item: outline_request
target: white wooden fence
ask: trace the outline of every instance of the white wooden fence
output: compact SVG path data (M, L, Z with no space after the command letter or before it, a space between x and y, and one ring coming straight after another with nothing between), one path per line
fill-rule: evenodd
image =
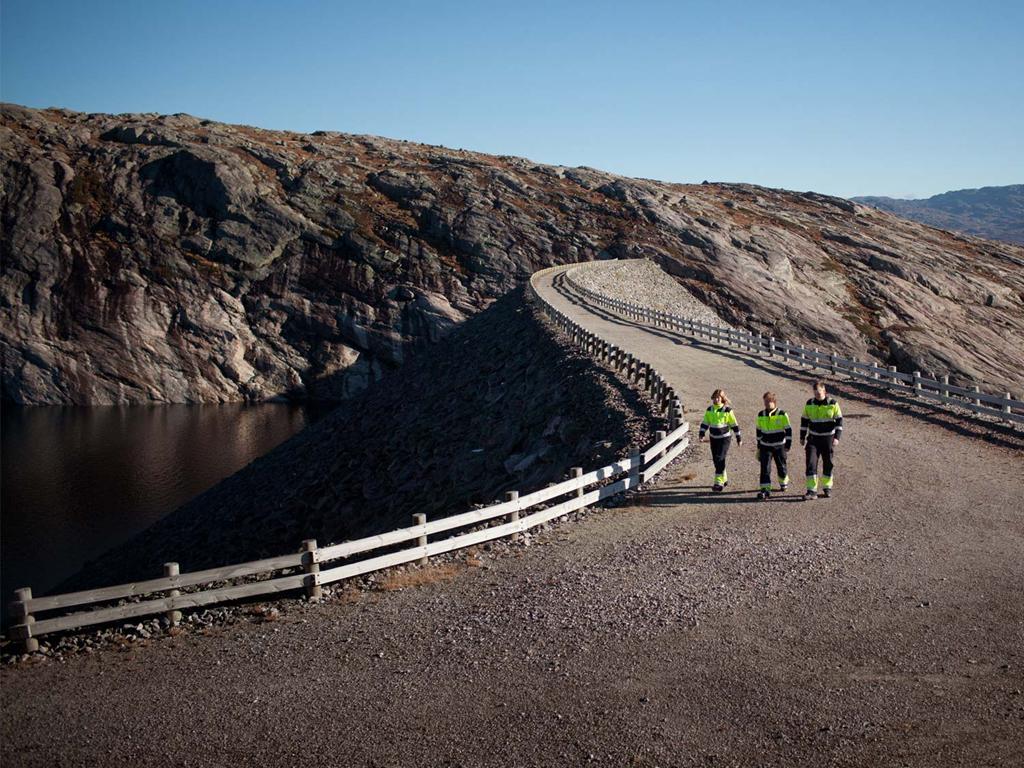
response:
M910 374L898 371L895 366L882 367L875 363L844 358L836 353L789 343L779 339L732 329L673 314L654 310L593 291L573 279L573 273L580 269L598 268L604 262L591 262L571 267L565 271L565 279L571 289L590 302L629 319L706 340L713 344L730 348L740 353L794 361L801 366L847 376L911 394L917 397L958 407L1011 422L1024 423L1024 401L1013 399L1008 391L1003 397L982 392L978 386L969 389L949 384L948 374L938 381L922 376L920 370Z
M181 619L181 610L259 596L304 591L310 599L320 598L321 586L393 566L414 562L426 563L429 557L520 533L564 515L636 487L662 470L689 445L688 424L682 420L682 406L673 389L651 366L613 346L571 321L537 294L532 283L551 269L535 273L528 291L550 320L584 351L646 389L668 422L668 430L657 432L656 442L644 451L634 450L629 457L589 472L574 467L570 479L522 496L514 491L501 503L428 522L423 514L414 515L414 525L378 535L319 548L315 539L304 541L300 552L249 562L181 574L177 563L164 564L163 577L59 595L33 597L30 588L17 589L11 608L11 634L28 653L37 650L39 635L163 613L173 624ZM353 556L412 543L408 547L347 563ZM481 527L431 542L428 537L487 524ZM41 614L85 607L91 608L43 618Z

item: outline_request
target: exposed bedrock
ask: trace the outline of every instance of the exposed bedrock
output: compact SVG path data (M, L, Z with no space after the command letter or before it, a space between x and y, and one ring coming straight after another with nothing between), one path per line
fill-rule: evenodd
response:
M731 325L927 372L950 372L956 381L980 380L1024 395L1024 248L935 230L840 198L730 184L677 185L372 137L321 132L301 134L221 124L184 115L92 115L5 105L0 116L3 272L0 276L0 349L3 359L3 398L26 404L230 401L280 397L338 399L358 394L415 349L440 338L546 265L611 257L648 257L668 272L693 296Z

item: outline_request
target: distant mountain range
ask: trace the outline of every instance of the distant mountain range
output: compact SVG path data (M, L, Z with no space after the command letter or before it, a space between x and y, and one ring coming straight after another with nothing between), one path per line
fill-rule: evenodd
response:
M959 190L936 195L926 199L899 199L871 196L851 198L856 201L903 217L943 229L952 230L986 238L1024 244L1024 184Z

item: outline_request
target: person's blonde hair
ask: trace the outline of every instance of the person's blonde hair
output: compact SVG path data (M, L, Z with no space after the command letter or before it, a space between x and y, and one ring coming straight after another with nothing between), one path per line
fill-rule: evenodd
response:
M726 394L724 389L719 388L714 390L711 397L712 401L717 397L721 399L724 405L731 405L731 402Z

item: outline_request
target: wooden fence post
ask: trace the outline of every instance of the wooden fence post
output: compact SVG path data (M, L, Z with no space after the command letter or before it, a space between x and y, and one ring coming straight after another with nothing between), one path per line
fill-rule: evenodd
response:
M976 395L980 393L980 388L977 384L972 387L972 390ZM975 406L981 406L981 401L979 397L975 397L973 402Z
M950 395L948 387L949 387L949 380L950 378L948 374L947 374L942 377L942 389L941 393L944 397L948 398Z
M414 525L420 526L426 524L427 520L425 513L414 513L413 516ZM417 547L426 547L428 538L425 534L417 537ZM417 562L422 566L428 565L429 557L425 555Z
M1012 408L1010 404L1008 404L1003 407L1003 412L1006 414L1012 414ZM1004 397L1008 400L1012 399L1011 393L1006 391Z
M632 467L629 474L630 480L630 488L634 488L638 485L640 476L640 470L639 461L635 461L636 465ZM638 446L633 446L630 451L630 458L631 462L638 459L640 455L640 450Z
M579 478L583 476L584 472L582 467L572 467L570 473L572 478ZM579 487L575 494L577 498L584 496L585 494L583 487ZM586 507L581 507L580 511L586 510Z
M774 357L775 353L775 341L776 341L775 337L769 337L769 341L768 352L769 357Z
M180 568L178 562L168 562L163 565L163 574L166 578L180 575ZM178 625L182 617L182 612L179 610L171 609L165 613L165 617L172 627ZM168 591L168 596L173 598L180 595L180 590L176 589L172 589Z
M519 491L510 491L506 493L506 501L511 502L517 501L519 497ZM520 518L520 514L518 509L514 509L510 514L510 522L517 522ZM513 533L511 536L511 541L515 542L519 541L520 537L518 533Z
M894 374L897 372L896 366L891 365L887 367L891 377L891 383L895 385L899 383L898 377Z
M28 605L32 598L32 589L27 587L15 590L16 601L10 605L12 618L18 619L20 623L11 627L11 636L20 640L21 649L23 653L32 653L38 651L39 647L38 639L32 636L32 628L36 618L29 612Z
M913 384L914 389L914 393L917 398L921 396L922 383L921 385L921 372L915 370L913 375L914 379Z
M320 567L316 557L317 547L317 543L316 539L307 539L302 542L302 551L304 554L304 570L307 575L305 585L306 595L309 600L317 600L321 598L322 594L321 586L317 583Z

